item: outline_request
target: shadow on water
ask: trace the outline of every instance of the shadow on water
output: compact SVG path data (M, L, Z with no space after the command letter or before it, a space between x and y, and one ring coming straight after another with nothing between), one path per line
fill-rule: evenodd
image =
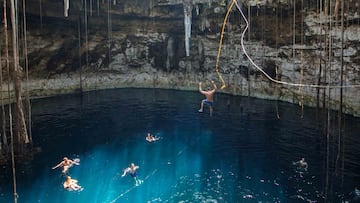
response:
M20 202L163 202L304 202L308 201L327 202L351 201L360 197L359 187L360 177L360 144L357 138L360 131L359 118L345 117L345 127L340 147L335 125L328 136L324 135L321 119L316 118L314 109L307 108L301 113L301 108L285 103L278 103L278 109L274 107L274 102L241 97L217 94L214 114L210 118L208 110L203 113L197 113L202 97L197 92L151 89L120 89L114 90L87 92L83 95L66 95L36 100L32 101L34 145L42 147L42 152L36 155L33 161L25 166L17 163L17 184ZM71 167L68 175L78 180L84 190L80 192L70 192L61 188L65 178L60 169L52 170L51 167L58 163L64 156L81 159L80 165ZM6 165L1 168L0 195L0 202L12 202L12 187L10 166ZM122 171L132 162L139 166L138 177L144 181L138 187L130 176L121 177ZM309 165L308 170L300 170L291 163L304 157ZM145 141L147 131L162 138L152 144ZM280 114L280 119L277 118L277 110Z

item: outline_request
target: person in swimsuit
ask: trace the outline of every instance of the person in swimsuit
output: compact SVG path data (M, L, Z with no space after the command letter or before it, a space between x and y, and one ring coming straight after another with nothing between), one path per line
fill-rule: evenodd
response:
M146 139L148 142L152 142L156 141L160 139L159 137L156 137L152 135L149 133L148 133L146 137Z
M76 183L79 182L75 179L73 179L69 176L67 176L65 182L63 184L64 189L70 190L77 191L82 189L83 188Z
M133 163L131 163L130 166L125 169L124 170L122 176L123 178L127 173L131 174L129 175L134 178L136 186L137 185L138 185L142 183L142 182L139 178L138 180L137 174L136 172L139 167L140 166L137 166Z
M213 85L213 89L209 88L206 91L202 90L202 82L199 82L199 92L205 96L207 98L203 100L201 102L201 108L197 111L202 112L203 112L204 104L208 105L210 110L210 116L212 115L213 109L213 97L217 89L217 87L214 81L211 81L212 85Z
M306 171L307 171L308 167L308 164L305 160L305 158L302 158L302 159L298 161L293 163L294 165Z
M63 168L62 173L65 174L68 170L69 168L75 164L75 165L79 165L80 164L76 161L69 159L66 157L64 157L63 160L64 161L62 161L58 164L55 166L51 168L54 169L55 169L62 166Z

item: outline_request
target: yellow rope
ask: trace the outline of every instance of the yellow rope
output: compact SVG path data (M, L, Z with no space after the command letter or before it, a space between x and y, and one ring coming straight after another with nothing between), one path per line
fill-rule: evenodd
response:
M221 52L222 45L224 33L227 20L230 13L234 5L236 0L233 0L230 6L227 11L226 15L223 22L222 29L221 33L220 38L219 46L217 55L215 69L216 67L216 72L218 76L221 81L222 84L221 89L227 88L225 82L222 77L219 71L219 65L218 67L219 61L219 60Z

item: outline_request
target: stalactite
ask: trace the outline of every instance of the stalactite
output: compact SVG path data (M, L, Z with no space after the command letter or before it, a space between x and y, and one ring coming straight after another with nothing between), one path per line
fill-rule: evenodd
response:
M64 16L67 17L68 17L69 4L69 0L64 0Z
M185 36L185 44L186 56L190 56L190 45L191 33L192 15L192 2L189 0L185 0L183 3L184 14L184 18Z

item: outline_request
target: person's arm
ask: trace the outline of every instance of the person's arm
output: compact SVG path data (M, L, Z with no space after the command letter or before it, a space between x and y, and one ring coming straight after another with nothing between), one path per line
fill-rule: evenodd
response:
M59 164L51 168L54 169L55 169L63 165L63 162L60 162Z
M204 91L202 89L202 82L199 82L199 92L203 94L204 94Z
M213 85L214 89L212 90L216 91L217 89L217 87L214 81L211 81L211 82Z

